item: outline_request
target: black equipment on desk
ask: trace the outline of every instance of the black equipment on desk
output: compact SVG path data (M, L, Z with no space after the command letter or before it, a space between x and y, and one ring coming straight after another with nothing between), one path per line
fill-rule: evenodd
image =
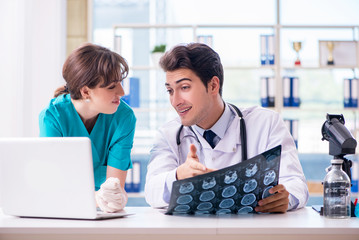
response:
M333 156L336 159L342 159L343 163L342 167L344 172L345 171L348 175L351 180L351 174L350 169L352 165L352 161L343 157L347 154L355 154L355 150L357 145L357 142L346 127L344 126L345 122L343 115L339 115L327 114L327 119L324 123L322 127L322 136L323 136L322 140L326 140L329 141L329 154Z
M344 156L347 154L355 154L355 150L357 146L357 142L347 128L344 126L345 122L344 118L342 114L341 115L327 114L327 119L324 123L322 127L322 137L323 135L322 141L326 140L329 141L329 154L335 157L333 159L339 159L343 160L342 168L345 173L349 176L351 182L351 173L350 169L352 165L352 161L345 158ZM352 209L351 207L352 214L350 215L354 216L354 205L352 202Z

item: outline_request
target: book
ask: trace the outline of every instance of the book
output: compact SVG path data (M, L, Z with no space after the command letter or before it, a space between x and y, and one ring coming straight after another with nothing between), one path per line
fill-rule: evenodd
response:
M130 192L132 192L132 173L133 169L128 169L127 172L127 174L125 182L125 191L129 193Z
M261 77L261 106L264 107L274 107L275 105L275 81L274 77Z
M299 79L296 77L291 77L291 106L295 107L299 107L300 106L299 89Z
M127 174L125 184L125 191L129 193L132 192L140 192L141 190L141 163L138 161L133 161L133 165L132 169L127 170Z
M286 107L291 106L291 86L290 88L291 82L290 77L283 77L283 106Z
M268 92L268 78L266 77L261 77L261 106L264 107L268 107L269 105L268 99L269 101Z
M350 97L351 103L351 107L356 108L358 107L358 79L355 78L351 80L351 99Z
M122 47L122 36L119 36L117 34L114 38L114 51L121 55Z
M296 119L285 119L283 120L288 130L292 136L297 149L298 149L298 120Z
M276 91L275 86L275 81L274 77L270 77L266 80L268 81L267 85L268 83L268 107L274 107L275 105L275 94L276 96L275 89Z
M358 107L358 79L354 78L348 78L344 79L344 88L343 86L344 92L344 107L347 108L347 107L356 108Z
M261 65L266 65L267 59L267 36L265 35L260 35L260 59Z
M135 77L128 77L130 78L125 78L122 82L125 94L122 98L122 100L128 104L130 106L134 108L136 108L140 107L140 97L139 95L140 91L139 78Z
M343 86L344 94L344 106L345 108L350 107L351 107L350 94L351 90L350 92L350 87L351 79L347 78L345 79L344 80L344 88Z
M283 106L286 107L298 107L300 106L299 87L299 81L298 77L290 77L287 76L283 77Z

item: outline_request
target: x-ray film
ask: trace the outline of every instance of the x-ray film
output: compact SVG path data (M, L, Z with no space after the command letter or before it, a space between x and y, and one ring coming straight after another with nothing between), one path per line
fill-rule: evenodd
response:
M278 184L279 171L281 151L280 145L243 162L209 173L186 179L175 181L173 184L170 203L166 214L193 214L197 215L210 214L242 214L255 213L254 209L257 205L258 201L271 195L268 190Z

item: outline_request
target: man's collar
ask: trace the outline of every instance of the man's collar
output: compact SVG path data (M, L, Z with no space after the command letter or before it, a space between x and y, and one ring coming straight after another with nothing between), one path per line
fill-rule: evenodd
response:
M222 139L224 136L227 129L232 121L234 117L234 113L231 111L229 106L225 103L224 106L225 107L224 111L219 119L210 129L211 130L219 137ZM202 136L203 136L204 131L209 129L204 129L196 125L193 125L195 126L191 126Z

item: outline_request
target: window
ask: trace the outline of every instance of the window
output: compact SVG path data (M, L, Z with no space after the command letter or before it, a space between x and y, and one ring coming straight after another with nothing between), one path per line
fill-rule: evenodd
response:
M328 153L328 143L321 141L321 128L327 113L343 113L348 127L355 136L358 131L358 113L357 109L348 110L343 108L343 79L358 76L358 67L336 68L319 68L319 40L358 40L359 2L355 0L305 0L301 1L293 0L280 1L257 0L253 1L235 0L212 1L208 0L93 0L93 41L114 50L114 33L120 35L122 43L121 53L131 64L131 76L140 77L140 108L135 110L138 120L135 142L135 149L144 149L148 152L157 128L176 115L171 109L164 86L165 77L161 70L155 67L151 59L150 52L154 45L165 43L168 48L179 43L194 41L193 26L199 25L213 25L210 27L199 27L195 29L197 35L211 36L213 40L213 48L220 54L225 70L225 80L223 94L224 99L241 107L260 105L260 76L278 76L275 67L263 68L259 64L260 46L259 34L276 34L276 27L279 27L280 41L280 63L275 66L280 68L279 77L288 76L298 76L300 83L299 95L301 99L300 109L288 109L278 108L284 118L299 120L298 141L298 151L304 153ZM187 25L180 28L135 28L125 27L116 32L112 27L117 24L160 24ZM302 41L302 48L299 53L302 64L302 68L292 68L296 54L292 47L292 41ZM281 4L279 17L281 25L277 25L277 2ZM354 25L354 28L339 28L343 25ZM246 27L236 27L235 25L249 25Z

